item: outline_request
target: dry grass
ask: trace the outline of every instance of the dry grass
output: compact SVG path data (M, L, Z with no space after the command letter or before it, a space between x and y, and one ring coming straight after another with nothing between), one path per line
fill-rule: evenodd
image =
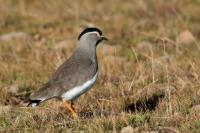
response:
M123 127L130 126L137 132L159 131L164 127L170 127L182 133L196 132L200 132L200 108L196 105L200 105L200 81L199 77L200 73L200 53L199 49L200 27L199 7L200 1L196 0L167 1L161 0L139 0L141 1L127 0L123 1L119 0L72 1L66 0L39 0L0 0L0 132L78 132L82 131L89 132L119 132ZM104 34L111 40L103 44L98 49L98 54L100 69L100 75L98 81L91 91L81 97L76 103L80 118L76 120L71 119L67 112L60 108L61 104L59 101L53 100L43 104L36 108L26 108L24 103L31 92L38 89L42 84L46 82L56 68L71 55L75 47L77 36L82 29L88 26L96 26L103 30Z

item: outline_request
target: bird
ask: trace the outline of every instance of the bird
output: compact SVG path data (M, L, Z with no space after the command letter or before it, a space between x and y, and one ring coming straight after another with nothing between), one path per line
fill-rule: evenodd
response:
M102 31L99 29L95 27L90 27L86 28L79 34L78 39L77 46L74 53L72 54L70 58L66 60L63 64L59 66L57 70L53 73L48 82L47 82L39 89L32 94L30 95L29 100L28 106L34 107L39 105L41 103L54 98L62 100L65 108L70 112L73 118L77 118L78 116L74 106L74 101L83 94L90 90L95 83L97 79L99 71L98 66L98 62L96 53L96 49L99 43L103 41L104 40L108 40L107 38L102 35Z

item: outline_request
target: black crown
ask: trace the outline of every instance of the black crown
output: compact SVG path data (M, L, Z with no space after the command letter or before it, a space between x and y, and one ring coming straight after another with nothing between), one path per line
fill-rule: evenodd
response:
M78 35L78 40L80 40L80 39L85 33L92 32L97 32L101 35L100 36L102 35L102 31L97 28L93 27L89 27L91 28L87 28L81 32L79 36Z

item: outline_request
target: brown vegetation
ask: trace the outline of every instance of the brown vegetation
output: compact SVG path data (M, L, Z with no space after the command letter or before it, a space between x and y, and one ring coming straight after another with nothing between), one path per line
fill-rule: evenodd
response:
M141 132L161 132L168 131L185 133L194 132L200 132L200 81L199 77L200 73L200 50L199 46L200 30L200 26L199 7L200 1L196 0L191 1L187 0L174 1L154 0L142 0L138 1L132 0L97 0L91 1L87 0L83 1L57 0L25 0L0 0L0 132L11 132L15 131L24 132L79 132L83 131L88 132L122 132L128 131ZM47 81L56 68L65 60L70 57L75 48L77 36L81 30L88 26L96 26L100 28L109 39L110 41L103 44L98 48L98 56L100 68L100 73L98 81L91 91L80 97L76 104L80 117L76 120L71 119L69 114L62 108L62 104L56 100L52 100L42 104L36 108L26 108L26 101L29 95Z

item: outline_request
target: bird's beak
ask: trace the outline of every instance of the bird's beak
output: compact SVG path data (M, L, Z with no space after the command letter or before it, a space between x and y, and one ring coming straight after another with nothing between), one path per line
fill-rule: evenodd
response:
M101 37L101 41L104 40L108 41L108 39L106 37L102 36Z
M101 36L99 40L97 41L96 45L98 45L101 41L106 40L107 41L109 39L105 38L107 37Z

